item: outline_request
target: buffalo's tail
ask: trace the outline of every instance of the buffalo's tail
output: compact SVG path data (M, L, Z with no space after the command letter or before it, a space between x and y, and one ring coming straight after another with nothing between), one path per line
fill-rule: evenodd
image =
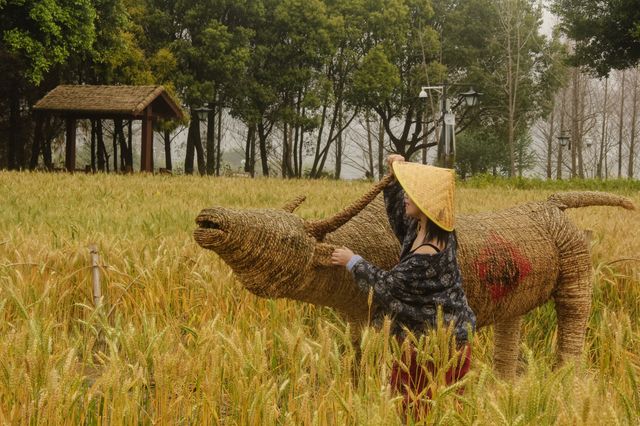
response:
M554 194L549 197L547 201L556 205L559 209L564 210L570 208L576 208L592 206L609 206L622 207L629 210L635 210L635 206L629 198L605 192L585 191L579 192L563 192Z

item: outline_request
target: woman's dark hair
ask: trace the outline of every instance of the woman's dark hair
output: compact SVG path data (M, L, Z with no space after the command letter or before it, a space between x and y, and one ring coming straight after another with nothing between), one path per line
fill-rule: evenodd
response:
M432 240L436 240L438 244L443 247L446 247L449 238L450 232L445 230L441 228L428 218L427 219L425 240L428 241Z

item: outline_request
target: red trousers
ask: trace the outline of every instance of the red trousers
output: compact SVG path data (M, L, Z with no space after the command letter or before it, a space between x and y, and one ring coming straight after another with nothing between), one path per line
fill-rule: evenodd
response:
M403 351L402 362L409 369L403 368L399 361L394 361L390 379L391 389L403 396L403 404L404 414L407 415L411 412L416 420L428 413L428 400L433 397L434 384L429 380L438 376L437 366L431 361L426 361L421 364L417 363L417 350L413 346L407 351ZM470 369L471 359L471 346L467 344L461 348L459 354L455 353L451 356L460 356L459 361L445 372L445 377L446 386L450 385L464 377ZM459 393L463 392L464 388L460 388Z

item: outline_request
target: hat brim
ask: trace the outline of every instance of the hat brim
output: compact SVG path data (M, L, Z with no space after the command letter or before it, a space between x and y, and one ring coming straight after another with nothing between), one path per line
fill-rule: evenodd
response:
M439 227L445 231L452 232L455 228L453 221L453 205L449 206L449 213L444 215L444 220L440 220L436 216L426 204L425 200L418 196L417 191L414 190L415 182L410 180L416 178L411 174L411 169L416 163L393 161L392 166L396 178L404 190L411 199L418 209L434 223ZM448 185L454 183L456 179L452 176L453 171L449 169L438 168L431 166L420 165L417 166L427 167L433 169L438 169L439 174L430 176L441 178L442 182ZM439 182L436 182L435 186L439 185ZM445 172L450 174L448 177ZM453 187L449 190L453 191Z

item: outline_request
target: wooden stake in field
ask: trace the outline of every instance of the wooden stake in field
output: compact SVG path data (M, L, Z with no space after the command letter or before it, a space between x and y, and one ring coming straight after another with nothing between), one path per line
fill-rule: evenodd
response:
M102 303L102 297L100 281L99 258L98 250L96 245L92 245L89 247L90 251L92 260L92 274L93 296L94 304L96 308L100 307Z

